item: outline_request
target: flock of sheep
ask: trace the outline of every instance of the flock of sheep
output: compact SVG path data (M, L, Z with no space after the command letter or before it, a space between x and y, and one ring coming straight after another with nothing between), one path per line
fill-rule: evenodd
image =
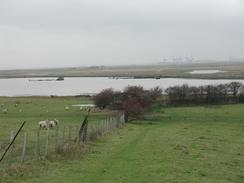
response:
M7 114L8 113L8 109L6 108L4 108L4 104L1 104L2 112L3 114Z
M57 128L59 124L59 120L55 118L55 119L49 121L48 119L47 119L43 121L39 121L38 123L39 127L39 129L43 129L47 130L48 129L52 129ZM65 106L65 110L67 111L71 109L67 106Z
M43 129L47 130L48 129L52 129L57 128L59 124L59 120L55 118L54 120L50 120L50 121L47 119L43 121L39 121L38 123L39 127L39 129ZM89 110L93 109L93 111L99 110L92 106L81 106L80 109L82 111L86 110L86 112L89 108ZM67 111L71 110L70 109L70 107L69 106L65 106L64 110L65 109Z
M6 108L4 104L1 104L0 106L2 110L3 115L4 114L7 114L8 113L8 109ZM14 104L15 107L18 107L18 104ZM22 109L20 109L19 112L22 112Z
M49 121L48 119L43 121L39 121L38 125L39 123L39 129L47 129L45 130L49 129L53 129L58 127L59 122L60 121L55 118L54 120Z
M44 130L57 128L59 124L59 120L55 118L56 119L50 120L48 119L41 121L38 122L39 129L43 129ZM94 111L98 110L92 106L81 106L80 109L82 111L90 109L93 109ZM1 104L0 106L2 110L3 115L8 113L8 109L6 108L4 104ZM64 108L67 112L68 110L69 112L70 108L69 106L65 106ZM15 107L18 107L18 104L14 104ZM22 112L22 109L20 109L19 112Z

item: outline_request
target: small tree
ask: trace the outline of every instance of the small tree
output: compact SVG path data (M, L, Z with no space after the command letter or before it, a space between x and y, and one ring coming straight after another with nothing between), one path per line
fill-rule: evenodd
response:
M145 110L149 108L151 104L151 101L147 91L142 88L144 87L138 86L130 86L126 88L125 88L122 99L121 106L124 112L125 118L125 122L127 122L129 121L129 117L136 117L142 114Z
M229 85L230 90L232 93L234 97L236 97L238 92L242 85L242 83L238 82L231 82Z
M161 96L162 96L162 94L163 90L158 86L154 88L153 88L148 91L148 94L151 99L151 100L155 100Z
M244 103L244 87L243 85L240 89L239 100L239 102Z
M123 92L114 92L112 89L108 89L104 90L98 94L94 97L94 101L97 106L101 108L110 107L111 109L120 110L124 112L124 116L125 122L129 122L129 117L137 117L143 113L147 109L150 107L152 100L150 96L149 97L149 92L143 89L143 87L139 86L130 86L125 88Z
M102 90L102 91L93 97L93 98L95 105L101 109L103 109L110 105L113 102L114 98L114 93L113 89L109 88L109 89Z

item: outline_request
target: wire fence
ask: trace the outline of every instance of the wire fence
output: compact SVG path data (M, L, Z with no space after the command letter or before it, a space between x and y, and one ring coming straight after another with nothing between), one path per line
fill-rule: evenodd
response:
M98 121L94 123L88 123L85 135L85 140L80 141L80 126L71 126L57 127L53 129L42 130L38 129L36 131L26 132L28 131L21 132L16 140L10 147L5 158L1 163L10 163L23 162L31 160L38 160L47 159L51 157L55 157L58 153L61 147L68 144L72 144L78 146L82 144L86 141L91 141L95 139L112 131L117 128L121 128L124 124L124 115L117 115L119 116L108 117L104 120ZM11 143L15 135L15 133L12 129L9 134L9 140L0 139L0 158L5 151L7 146Z

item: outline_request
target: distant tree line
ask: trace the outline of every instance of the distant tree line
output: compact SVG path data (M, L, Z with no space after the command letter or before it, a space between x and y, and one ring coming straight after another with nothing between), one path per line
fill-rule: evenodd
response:
M191 104L189 105L195 104L193 105L208 104L220 104L239 103L243 103L244 101L244 88L242 83L238 82L230 82L232 83L215 85L198 86L200 87L189 86L185 84L180 86L176 86L167 88L165 91L168 97L168 104L173 105L184 105Z
M114 110L120 110L124 112L125 121L128 122L130 118L138 117L144 113L151 105L157 101L163 102L169 105L177 106L178 105L195 105L218 104L244 103L244 86L239 82L232 82L227 84L211 85L201 86L197 87L184 84L180 86L176 86L170 87L163 91L160 87L156 87L146 91L143 87L139 86L131 86L127 87L122 91L115 91L111 88L103 90L99 93L93 97L96 106L102 109L108 108Z

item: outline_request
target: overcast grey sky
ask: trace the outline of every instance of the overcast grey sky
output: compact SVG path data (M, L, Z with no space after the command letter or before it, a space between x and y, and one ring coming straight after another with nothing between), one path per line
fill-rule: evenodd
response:
M57 67L70 66L105 65L138 64L152 63L160 61L163 57L171 58L175 56L192 56L198 59L224 59L230 56L244 58L244 0L0 0L0 69L19 68Z

